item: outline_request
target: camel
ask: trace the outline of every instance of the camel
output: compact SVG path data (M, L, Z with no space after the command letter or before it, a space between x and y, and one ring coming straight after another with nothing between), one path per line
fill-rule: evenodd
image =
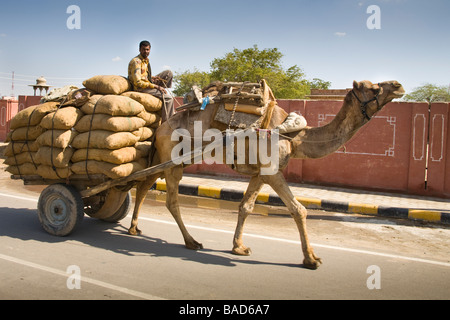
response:
M279 136L279 171L272 175L261 175L260 166L255 164L231 165L232 169L242 174L250 175L250 181L244 196L239 206L238 219L233 240L232 253L238 255L251 255L251 249L245 246L242 239L244 224L248 216L253 210L259 192L264 184L269 184L286 205L298 228L304 257L303 266L310 269L317 269L323 261L315 255L309 242L306 227L307 209L295 199L282 173L290 158L303 159L315 159L322 158L338 150L383 107L394 99L402 97L405 92L401 84L396 81L388 81L373 85L370 81L353 82L353 88L346 96L341 109L332 122L322 127L307 127L301 131ZM156 150L160 163L171 160L171 150L178 142L171 141L171 135L175 129L183 128L191 132L194 121L202 121L204 131L215 126L220 130L225 129L212 121L217 105L210 105L203 111L180 112L159 127L156 133ZM179 227L185 242L185 246L189 249L197 250L203 248L202 244L196 241L188 232L181 217L178 199L178 187L183 174L183 164L162 172L166 180L167 190L166 206L171 213ZM139 212L148 191L161 174L155 174L138 183L136 190L136 200L131 225L128 231L130 235L138 235L142 232L137 228ZM286 112L280 108L276 106L271 120L272 126L282 122L286 117Z

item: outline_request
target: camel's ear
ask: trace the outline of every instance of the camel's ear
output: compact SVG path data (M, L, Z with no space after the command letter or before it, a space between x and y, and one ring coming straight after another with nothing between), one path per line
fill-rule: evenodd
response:
M353 88L355 89L359 89L359 84L355 79L353 83Z

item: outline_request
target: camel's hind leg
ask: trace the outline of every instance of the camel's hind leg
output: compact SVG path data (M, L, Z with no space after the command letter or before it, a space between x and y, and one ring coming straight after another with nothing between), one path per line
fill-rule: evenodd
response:
M166 206L171 213L179 227L184 239L186 247L189 249L196 250L203 248L202 244L198 242L190 235L185 226L182 219L179 207L178 197L178 193L179 183L182 177L183 171L183 166L178 166L176 167L165 171L165 176L167 192Z
M312 269L317 269L322 262L320 258L316 257L309 242L306 227L306 222L307 212L306 208L297 201L292 193L281 172L279 172L272 176L263 176L263 181L271 186L274 190L277 193L288 208L297 225L300 235L304 257L303 263L305 267Z
M256 176L251 179L246 192L242 201L239 207L239 213L237 225L233 241L233 246L232 253L239 255L251 255L251 249L245 246L242 241L243 229L245 221L249 214L253 211L256 200L259 192L264 184L260 176Z
M136 198L134 210L130 228L129 227L128 233L132 235L140 235L142 231L137 228L138 222L138 218L140 210L145 199L148 191L159 177L159 175L154 175L149 177L144 181L138 183L136 187Z

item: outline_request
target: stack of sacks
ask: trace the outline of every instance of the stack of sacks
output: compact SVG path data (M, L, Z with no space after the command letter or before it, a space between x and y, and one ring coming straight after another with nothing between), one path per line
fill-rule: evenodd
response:
M6 170L15 175L36 175L39 164L35 158L40 146L37 139L47 130L40 125L43 118L49 114L56 111L60 104L56 102L50 102L39 105L30 107L20 112L11 120L10 125L11 130L8 134L6 141L9 142L5 150L6 159L4 164L8 165Z
M73 128L76 123L84 115L78 108L71 106L67 107L61 108L54 112L50 113L43 118L39 126L47 130L36 139L39 145L39 149L36 154L36 159L39 164L37 170L37 174L44 178L51 179L61 179L66 178L71 175L70 166L70 160L74 151L70 145L78 133Z
M75 129L79 133L71 145L77 150L72 157L72 171L76 174L104 174L112 178L123 177L145 168L147 164L147 156L135 147L136 143L148 140L154 132L149 128L145 127L146 121L137 116L146 110L142 105L128 97L109 95L102 96L94 95L81 109L86 115L76 124ZM149 133L143 137L144 127Z
M160 123L160 111L163 103L157 98L147 94L128 91L130 87L127 79L119 76L97 76L83 82L85 88L70 93L61 107L58 103L47 103L26 109L17 114L11 123L16 129L11 132L7 156L8 172L17 175L37 175L49 179L59 179L66 178L73 174L86 175L103 174L111 178L125 177L132 173L146 168L153 134ZM40 112L33 112L34 108Z

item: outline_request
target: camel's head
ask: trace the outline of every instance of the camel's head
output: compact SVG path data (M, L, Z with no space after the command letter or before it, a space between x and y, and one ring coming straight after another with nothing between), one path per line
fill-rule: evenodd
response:
M354 81L353 86L352 92L354 97L358 100L361 105L361 108L366 118L370 120L373 115L380 110L388 103L395 99L400 98L406 93L403 87L398 81L387 81L376 84L374 84L366 80L359 82Z

